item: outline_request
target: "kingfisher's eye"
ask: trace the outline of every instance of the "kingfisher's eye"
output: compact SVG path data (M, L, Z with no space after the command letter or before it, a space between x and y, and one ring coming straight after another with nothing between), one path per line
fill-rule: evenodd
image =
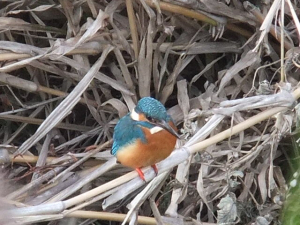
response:
M153 122L153 124L156 120L152 117L150 116L146 116L146 118L149 122Z

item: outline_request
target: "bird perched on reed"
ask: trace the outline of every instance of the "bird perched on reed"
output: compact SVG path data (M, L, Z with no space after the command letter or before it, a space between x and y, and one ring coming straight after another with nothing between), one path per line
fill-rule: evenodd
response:
M122 165L136 169L140 177L145 180L143 172L140 169L141 167L152 166L157 175L158 171L155 164L169 156L175 147L176 141L179 137L177 133L177 129L173 122L171 117L167 113L166 109L160 102L153 98L149 97L144 97L138 101L137 105L132 111L122 118L118 122L114 129L113 140L113 144L111 152Z

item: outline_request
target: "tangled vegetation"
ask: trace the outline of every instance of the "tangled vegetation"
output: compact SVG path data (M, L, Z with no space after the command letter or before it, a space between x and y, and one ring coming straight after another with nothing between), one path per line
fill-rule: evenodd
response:
M291 138L298 126L298 113L297 100L300 96L299 73L300 2L295 0L253 1L222 0L174 1L142 0L86 1L78 0L10 1L1 1L0 12L0 95L1 99L0 112L0 161L1 165L0 202L0 224L30 224L34 223L53 224L62 220L76 224L116 224L129 222L143 224L253 224L257 225L276 224L297 224L292 222L299 218L291 213L299 207L297 199L297 164L292 163L291 157L297 161L297 136L292 143ZM171 156L158 164L158 175L150 168L144 168L146 183L141 180L135 172L118 164L110 152L114 127L119 119L130 111L139 99L146 96L155 97L165 105L180 130L181 138ZM289 200L284 208L284 216L280 216L287 195ZM290 156L291 149L295 149L296 155Z

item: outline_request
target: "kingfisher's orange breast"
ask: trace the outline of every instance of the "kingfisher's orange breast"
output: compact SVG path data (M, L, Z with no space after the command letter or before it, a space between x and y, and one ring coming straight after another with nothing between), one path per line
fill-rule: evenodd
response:
M139 139L135 142L124 147L117 152L116 156L119 162L124 165L133 168L138 168L153 165L169 156L174 149L176 144L177 138L164 129L153 134L151 134L149 129L142 127L147 141L148 142L144 143ZM170 121L170 124L176 132L177 130L174 124Z

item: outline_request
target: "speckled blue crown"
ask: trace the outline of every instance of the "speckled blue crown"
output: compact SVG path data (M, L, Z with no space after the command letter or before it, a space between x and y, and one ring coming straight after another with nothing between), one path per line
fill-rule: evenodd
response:
M136 112L139 113L143 113L147 116L150 116L155 119L162 120L168 120L169 118L169 117L165 108L159 101L151 97L144 97L138 101L138 103L135 109Z

